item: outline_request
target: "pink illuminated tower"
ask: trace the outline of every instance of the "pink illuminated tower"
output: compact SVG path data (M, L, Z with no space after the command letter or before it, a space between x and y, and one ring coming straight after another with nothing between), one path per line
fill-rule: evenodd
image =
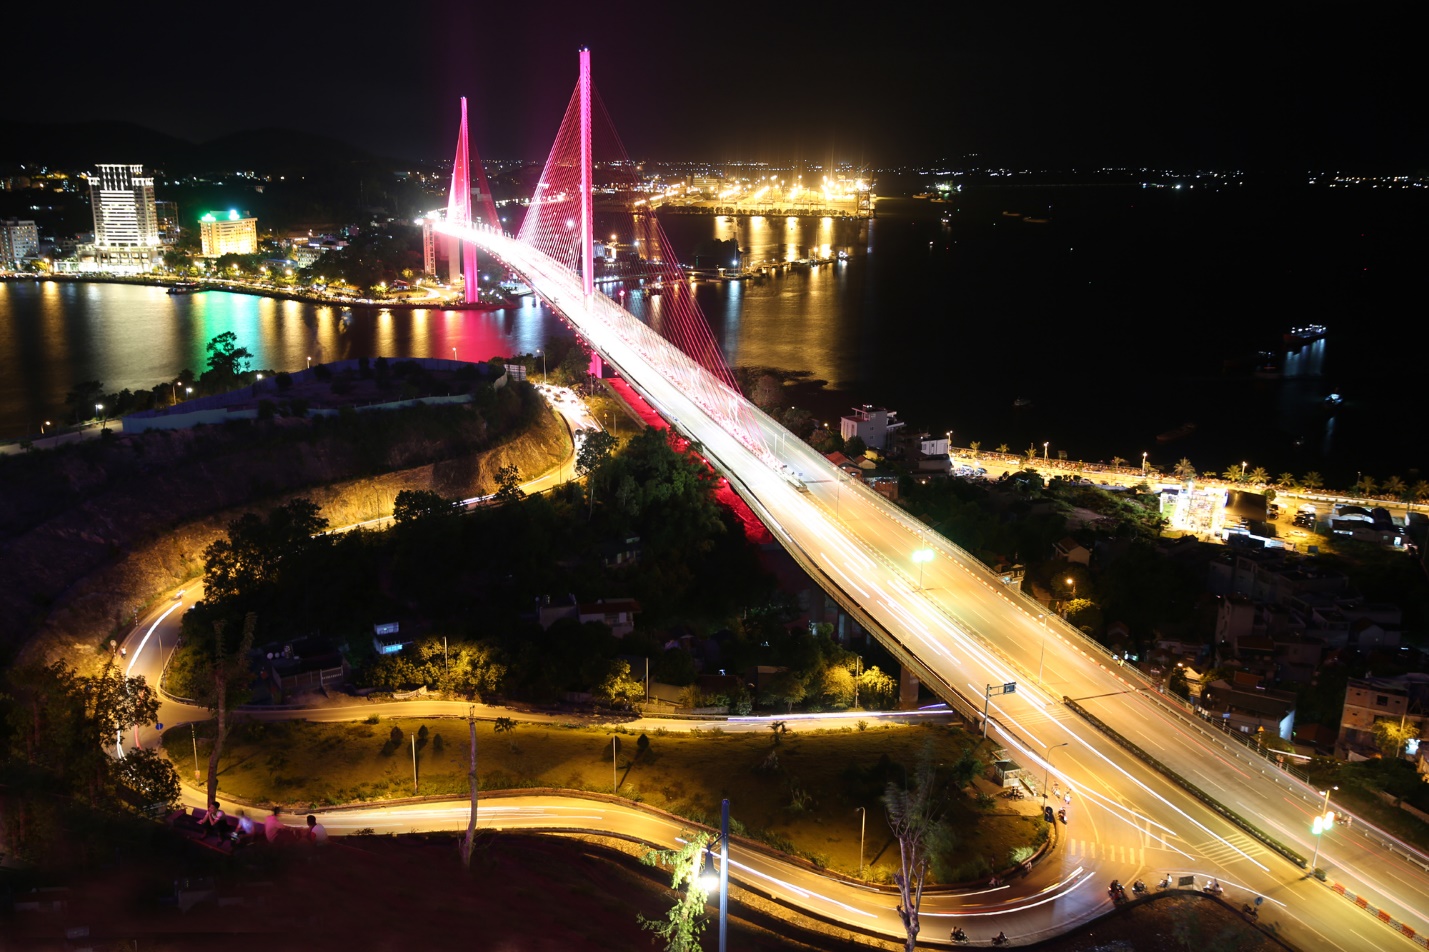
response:
M468 142L467 99L461 97L461 118L446 221L470 226L472 222L470 153ZM454 283L459 272L464 273L465 279L464 301L468 304L476 303L478 298L479 280L475 245L455 239L449 239L448 247L449 265L449 282Z
M583 291L587 301L594 295L593 270L593 171L591 135L591 93L590 50L583 47L580 51L579 93L580 101L581 224Z

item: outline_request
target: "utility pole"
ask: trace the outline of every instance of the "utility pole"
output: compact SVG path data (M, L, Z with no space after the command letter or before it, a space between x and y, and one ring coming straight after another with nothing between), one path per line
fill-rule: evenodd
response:
M462 845L462 855L464 868L469 868L473 849L478 816L477 740L474 713L474 705L470 705L468 715L470 738L470 760L469 781L471 808L467 833Z

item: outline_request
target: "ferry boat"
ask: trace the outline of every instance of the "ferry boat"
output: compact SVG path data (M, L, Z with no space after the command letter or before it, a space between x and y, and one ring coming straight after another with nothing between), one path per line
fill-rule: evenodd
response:
M188 294L204 290L202 285L196 282L190 281L179 281L170 286L166 292L171 295Z
M1313 324L1293 328L1284 334L1283 338L1285 343L1299 346L1319 340L1326 336L1327 330L1325 326L1317 324Z

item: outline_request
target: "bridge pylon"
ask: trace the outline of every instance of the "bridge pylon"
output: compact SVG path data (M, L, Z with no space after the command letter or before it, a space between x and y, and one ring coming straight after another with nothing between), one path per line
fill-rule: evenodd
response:
M461 116L446 220L466 226L472 224L471 193L471 172L466 97L460 97ZM464 277L464 301L468 304L476 303L479 295L479 279L476 246L453 238L448 240L449 282L454 284L459 276Z

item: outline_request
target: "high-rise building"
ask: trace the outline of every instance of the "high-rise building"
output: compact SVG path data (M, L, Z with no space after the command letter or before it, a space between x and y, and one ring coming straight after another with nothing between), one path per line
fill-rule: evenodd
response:
M36 223L32 221L10 220L0 220L0 269L23 269L23 260L35 252L38 245L38 235Z
M157 224L161 244L167 246L175 244L182 229L179 220L179 210L177 202L156 200L155 204Z
M99 165L89 180L95 231L95 266L98 270L119 273L139 273L151 271L159 262L160 244L152 178L144 176L142 165Z
M218 257L225 254L237 254L248 255L257 253L256 218L240 216L236 209L225 212L208 212L200 218L200 234L203 257Z

